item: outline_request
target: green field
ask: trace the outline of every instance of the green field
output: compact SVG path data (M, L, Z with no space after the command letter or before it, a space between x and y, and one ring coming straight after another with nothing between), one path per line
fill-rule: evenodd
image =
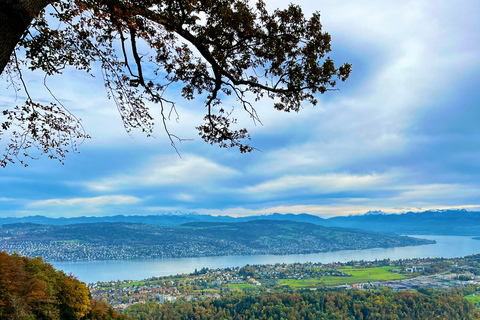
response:
M352 275L351 277L328 276L324 277L301 280L287 279L281 279L280 283L288 285L292 287L304 287L319 284L324 284L328 285L335 284L340 284L379 281L403 279L405 276L389 272L394 267L362 268L359 269L348 267L339 271Z
M472 302L477 305L478 304L480 304L480 293L477 292L477 293L466 296L464 297L468 300Z
M316 284L325 283L322 279L326 279L324 278L313 278L309 279L304 279L300 280L290 279L280 279L279 281L281 284L288 285L291 287L300 287L315 286Z
M243 288L252 287L252 285L248 284L228 284L227 287L230 288Z
M134 282L126 284L122 284L121 287L129 287L143 285L147 282L141 281L136 281L138 282Z

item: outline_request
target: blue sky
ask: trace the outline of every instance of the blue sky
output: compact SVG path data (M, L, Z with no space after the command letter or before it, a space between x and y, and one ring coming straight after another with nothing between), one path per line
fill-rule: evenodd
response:
M324 30L332 35L332 56L337 63L349 62L353 64L352 76L338 91L324 94L316 107L307 105L297 114L286 114L273 110L270 99L255 104L263 125L255 125L239 110L234 114L252 134L252 145L260 150L245 154L208 145L201 141L194 127L202 123L204 108L201 99L179 102L180 121L170 123L170 130L181 137L195 139L178 145L181 158L172 149L160 125L156 127L155 138L147 138L136 132L129 136L124 130L114 102L107 100L100 73L96 79L76 70L68 70L61 76L49 78L49 85L63 103L82 120L85 128L92 137L80 147L80 153L68 156L64 166L44 158L29 162L28 169L14 164L0 171L0 217L39 215L54 217L156 214L173 211L182 211L237 216L274 213L309 213L324 217L362 213L372 210L395 212L441 208L480 208L480 96L478 88L480 77L480 3L476 1L295 1L308 14L316 10L321 11ZM49 99L40 74L26 73L25 77L32 94L38 99ZM15 93L0 79L0 108L15 104ZM268 1L268 8L285 7L290 1ZM152 114L158 118L158 108L152 105ZM178 92L171 92L171 97L176 98ZM1 140L1 149L7 141Z

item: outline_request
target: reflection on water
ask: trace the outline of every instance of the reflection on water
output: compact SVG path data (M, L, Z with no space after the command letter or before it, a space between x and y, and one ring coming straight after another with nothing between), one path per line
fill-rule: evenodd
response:
M470 237L456 236L416 236L414 237L436 240L436 244L425 245L410 247L382 248L362 250L329 252L325 253L294 255L223 256L217 257L186 258L172 259L153 259L94 261L60 262L50 262L54 267L76 276L82 281L89 283L99 281L122 280L126 279L137 280L155 276L165 276L182 273L190 273L203 267L214 268L220 268L242 266L249 264L272 264L276 263L313 262L329 263L334 262L344 262L352 260L363 260L372 261L376 259L387 259L396 260L404 258L448 257L448 258L480 253L480 240L474 240Z

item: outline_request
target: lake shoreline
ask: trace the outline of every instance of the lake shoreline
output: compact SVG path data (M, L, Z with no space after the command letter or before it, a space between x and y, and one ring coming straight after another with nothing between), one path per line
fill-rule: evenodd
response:
M50 262L54 267L67 273L71 273L80 280L90 284L99 281L146 279L155 276L166 276L184 273L190 273L203 267L212 268L223 268L259 264L318 262L326 263L341 262L356 260L373 261L377 259L387 259L396 260L406 258L438 258L443 257L447 258L460 257L480 253L480 248L477 241L470 236L421 236L415 235L415 237L422 237L428 239L435 240L437 244L429 244L417 246L389 248L385 249L345 250L333 252L313 254L276 255L222 256L194 258L154 259L114 260L99 260L68 262Z
M77 262L100 261L113 261L146 260L158 260L179 259L221 257L246 256L282 256L301 255L318 254L334 252L347 251L355 251L375 249L383 249L396 248L413 247L432 244L436 244L435 240L422 239L420 238L417 240L426 240L422 243L408 245L386 246L382 246L360 249L344 249L322 250L321 251L315 250L310 251L312 252L292 253L288 253L284 254L280 253L263 253L241 254L217 254L199 255L176 257L175 256L158 258L158 257L145 258L139 257L115 259L116 258L108 259L82 259L60 260L54 260L44 259L44 261L48 263L65 262Z

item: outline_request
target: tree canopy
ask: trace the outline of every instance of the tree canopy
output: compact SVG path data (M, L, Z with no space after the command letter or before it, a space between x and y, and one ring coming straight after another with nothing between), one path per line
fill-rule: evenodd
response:
M14 254L10 255L0 250L0 319L28 319L61 320L94 319L125 319L109 306L99 301L90 299L90 293L86 285L71 275L67 275L61 271L55 270L50 264L44 263L40 257L31 259Z
M151 136L155 121L148 107L152 102L160 107L161 117L158 121L163 125L172 145L181 138L168 131L168 120L178 116L176 106L180 102L167 99L165 93L180 88L181 96L187 100L203 98L206 112L203 122L197 128L201 137L208 143L227 148L238 148L242 153L254 150L247 142L250 138L246 128L236 129L236 119L232 116L233 107L241 107L254 121L260 121L253 103L262 98L270 98L275 109L287 112L299 111L303 103L317 104L317 96L335 88L338 80L345 81L351 72L351 65L347 63L337 67L327 55L331 49L331 36L323 31L318 11L307 19L299 6L292 4L285 9L268 12L264 1L230 0L68 0L55 1L34 0L6 0L0 7L0 29L8 31L0 35L0 71L16 89L24 91L26 98L25 103L5 109L0 134L10 135L11 139L0 165L5 166L10 162L24 163L24 157L31 157L30 149L36 149L52 158L62 161L70 150L76 151L77 145L88 136L78 119L52 95L52 103L39 103L29 93L22 76L22 67L43 71L46 77L61 74L69 65L92 74L92 67L99 64L109 98L114 100L127 131L138 129ZM222 100L231 95L237 101L235 106L222 106ZM141 54L139 48L146 45L151 49L149 54Z
M287 319L291 320L302 319L402 319L478 319L480 311L464 298L462 290L453 289L449 291L419 290L424 292L394 292L385 288L375 291L366 291L354 290L342 291L341 289L293 291L289 286L280 288L273 288L271 293L246 294L234 292L228 296L217 299L210 299L161 305L154 302L148 302L144 304L135 304L126 308L125 313L135 319L243 319ZM469 292L472 288L465 288L464 291Z

